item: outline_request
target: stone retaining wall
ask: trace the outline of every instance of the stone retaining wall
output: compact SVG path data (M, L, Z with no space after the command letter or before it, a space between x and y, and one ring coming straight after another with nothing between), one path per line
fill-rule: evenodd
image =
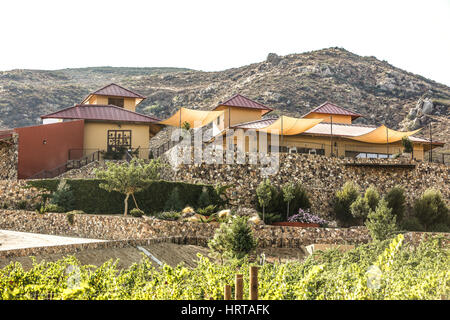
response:
M18 160L18 134L13 133L11 138L0 141L0 180L17 180Z
M139 218L129 217L81 214L75 216L73 226L69 223L66 214L56 213L49 213L41 214L29 211L9 210L0 210L0 229L5 229L17 231L49 234L54 235L100 239L105 240L145 241L149 239L175 237L179 243L206 246L208 239L212 238L219 223L203 223L172 221L161 220L148 217ZM346 228L308 228L273 226L262 225L254 227L254 234L258 241L260 247L281 247L298 248L315 243L336 244L358 244L370 242L370 237L368 231L365 227ZM406 233L408 239L413 242L418 242L423 233ZM450 240L450 234L444 234L446 239Z
M432 187L439 189L448 203L450 198L450 167L442 164L423 162L411 162L417 166L410 168L401 166L405 160L389 159L342 159L315 155L297 154L280 154L280 166L277 174L269 177L274 185L280 185L292 181L302 183L310 195L313 212L328 218L332 217L331 213L332 209L331 202L336 191L347 181L352 181L358 184L362 191L371 185L375 186L381 194L385 194L388 190L396 185L402 185L406 191L407 200L409 207L428 188ZM181 165L174 175L174 179L194 183L221 183L233 186L228 190L233 206L250 207L256 205L256 189L259 183L264 179L261 174L259 165L239 164L203 164L194 165ZM380 166L349 166L355 162L371 164L398 164L398 167Z

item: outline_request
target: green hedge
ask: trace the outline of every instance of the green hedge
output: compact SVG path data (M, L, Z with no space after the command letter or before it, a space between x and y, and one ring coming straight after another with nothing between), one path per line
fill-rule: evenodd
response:
M221 205L221 198L214 192L214 187L210 185L194 184L179 182L161 181L150 182L147 188L140 192L135 194L136 200L140 208L147 214L151 214L163 211L167 200L172 190L178 186L180 199L184 205L189 205L195 208L198 208L198 200L203 189L206 188L210 196L211 204ZM75 197L75 206L77 210L81 210L86 213L101 214L119 214L123 213L124 207L124 195L117 192L109 192L99 187L103 181L99 179L67 179L67 183L70 185ZM52 191L56 191L59 181L58 179L44 179L42 180L32 180L27 182L29 186ZM130 196L128 205L130 210L135 207L134 202Z

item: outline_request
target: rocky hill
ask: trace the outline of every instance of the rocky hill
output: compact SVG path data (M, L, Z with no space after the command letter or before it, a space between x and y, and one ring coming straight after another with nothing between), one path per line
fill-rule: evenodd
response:
M400 69L373 57L362 57L340 48L330 48L321 50L283 56L270 53L265 61L218 72L208 72L171 68L116 68L108 67L58 70L54 71L19 70L0 72L0 108L2 112L0 127L10 127L40 124L39 116L80 102L88 93L113 81L149 97L139 107L138 111L164 118L168 116L181 106L191 108L210 109L237 92L276 109L272 114L282 113L293 116L300 116L327 100L364 115L358 122L372 124L386 123L390 127L398 129L413 129L433 123L433 138L447 142L450 135L449 123L450 87ZM428 136L428 128L422 132Z

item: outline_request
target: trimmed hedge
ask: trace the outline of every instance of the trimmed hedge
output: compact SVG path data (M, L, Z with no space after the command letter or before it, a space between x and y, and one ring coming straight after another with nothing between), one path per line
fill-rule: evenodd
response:
M180 199L186 207L187 205L198 208L198 200L204 187L209 192L211 204L221 205L222 201L215 191L213 186L209 185L184 183L185 182L172 182L159 180L150 182L147 188L142 191L135 194L136 200L141 210L148 214L152 214L163 211L168 197L174 188L178 186ZM124 210L124 195L117 192L109 192L99 187L103 181L99 179L67 179L67 183L71 186L75 199L75 208L86 213L99 214L122 214ZM29 186L54 192L57 188L60 179L44 179L42 180L31 180L27 182ZM132 197L130 197L128 205L130 209L135 207Z

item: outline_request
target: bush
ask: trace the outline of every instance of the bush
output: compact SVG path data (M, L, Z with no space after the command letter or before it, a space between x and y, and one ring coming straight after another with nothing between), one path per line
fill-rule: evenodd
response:
M405 210L406 205L405 190L400 186L395 186L394 188L390 189L388 193L384 197L387 202L388 207L392 209L392 214L397 217L396 218L399 223L403 218Z
M366 219L371 209L366 198L367 197L363 197L359 196L358 197L350 206L350 211L353 217L362 224Z
M260 218L265 224L269 225L275 222L281 222L282 220L282 216L279 214L275 212L266 212L264 215L264 219L262 213L258 211L258 214Z
M67 184L67 180L61 179L57 187L56 191L53 192L50 197L50 203L58 206L62 208L64 212L69 211L74 209L75 205L75 198L69 184Z
M44 206L44 210L42 211L46 212L61 213L65 212L65 209L57 204L49 203Z
M425 229L418 219L416 219L418 218L413 216L413 217L404 218L401 224L400 225L401 230L408 231L425 231Z
M185 182L153 181L148 183L146 188L135 194L136 200L138 201L140 209L149 214L154 214L164 211L171 211L164 209L169 196L177 186L178 190L178 194L181 204L181 209L188 204L197 203L204 186L210 191L211 200L211 204L224 203L215 192L214 186L208 185L184 183ZM83 211L87 213L102 214L121 214L124 210L124 203L122 194L113 191L109 192L99 187L103 181L99 179L67 179L67 184L69 184L75 197L75 208ZM54 192L57 188L59 179L28 180L27 185ZM133 207L133 200L129 198L129 206Z
M396 224L396 217L392 214L392 210L387 205L387 200L381 199L375 211L370 211L365 224L369 231L373 240L376 241L382 241L387 239L392 236L397 229Z
M164 211L166 212L161 212L156 214L155 217L162 220L166 220L173 221L177 220L181 217L181 213L176 211Z
M264 180L257 186L256 193L258 201L260 207L262 207L263 216L263 220L264 220L265 212L266 207L270 205L272 201L274 194L276 191L274 187L272 185L269 179L268 178Z
M247 223L248 217L236 217L228 222L221 224L220 228L216 230L214 238L209 241L208 245L213 254L219 255L221 259L226 258L233 258L242 259L256 248L257 244L251 228Z
M340 190L337 191L333 200L333 208L335 216L340 225L346 227L354 225L358 222L352 215L350 209L351 204L358 198L359 194L359 187L354 183L348 180L343 186Z
M133 208L130 212L130 215L134 217L142 217L144 215L144 211L140 210L142 209L137 208Z
M380 196L377 190L374 186L369 186L366 190L364 197L369 207L372 211L375 211L380 199Z
M164 207L164 211L178 211L182 210L186 203L183 203L180 196L179 188L175 187L171 192L168 197Z
M441 193L437 190L433 189L427 189L423 194L421 198L417 199L414 204L413 210L414 214L418 219L424 227L426 231L431 231L433 225L442 225L439 227L441 230L443 225L450 226L449 211L447 206L445 202L443 201Z
M204 216L209 216L216 212L216 205L210 205L204 208L201 208L197 209L197 213Z

